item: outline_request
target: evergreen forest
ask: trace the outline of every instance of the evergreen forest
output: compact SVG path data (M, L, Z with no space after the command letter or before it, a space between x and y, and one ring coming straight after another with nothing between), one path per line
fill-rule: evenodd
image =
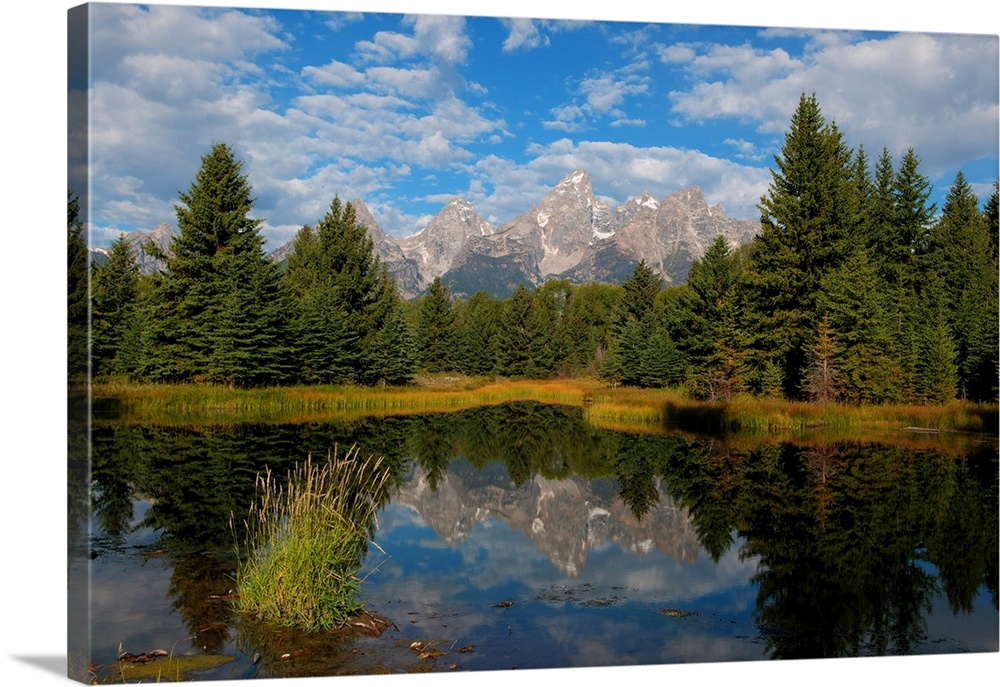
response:
M932 189L913 148L895 160L885 148L872 160L864 148L850 149L837 125L826 122L815 94L802 94L775 161L768 190L759 202L761 233L748 245L733 250L721 236L691 268L687 283L669 286L643 261L622 284L574 284L556 279L532 288L523 284L506 300L480 292L466 299L454 299L439 278L412 303L402 299L351 204L334 197L325 216L298 231L289 260L279 265L265 255L251 187L230 147L213 144L190 186L175 206L179 232L168 252L158 254L167 267L156 274L142 275L130 244L120 236L101 267L89 263L77 197L68 195L68 352L70 377L251 387L306 384L405 385L424 372L530 378L592 375L614 385L679 388L692 398L724 402L737 394L853 404L942 404L958 399L995 403L998 392L998 189L982 204L959 171L940 209L929 201Z

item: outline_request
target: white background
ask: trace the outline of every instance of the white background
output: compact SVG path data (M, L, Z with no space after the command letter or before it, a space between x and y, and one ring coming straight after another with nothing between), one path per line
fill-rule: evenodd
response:
M2 517L0 611L3 633L0 645L0 682L6 686L66 684L65 439L65 250L66 12L77 3L48 0L15 0L6 6L1 24L3 59L0 171L2 207L2 318L3 402L0 408L3 431L0 457L3 479ZM554 0L481 0L465 3L454 0L289 0L180 3L170 0L163 4L200 4L295 8L727 24L924 31L998 34L997 9L980 0L955 0L942 4L908 3L893 11L886 2L842 0L823 8L804 2L701 0L670 7L673 3L636 0L558 2ZM854 686L883 684L944 685L994 678L1000 673L1000 653L964 656L777 662L636 668L536 671L418 676L299 679L294 684L383 687L403 681L409 687L444 684L499 687L513 680L541 685L566 680L598 685L611 681L687 684L717 682ZM208 684L234 685L243 683L225 681Z

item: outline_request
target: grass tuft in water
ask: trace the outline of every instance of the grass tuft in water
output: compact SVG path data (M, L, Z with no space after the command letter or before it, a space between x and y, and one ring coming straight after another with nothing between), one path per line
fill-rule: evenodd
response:
M309 631L338 628L362 609L358 571L376 521L376 514L387 490L389 472L378 457L360 458L355 445L341 458L332 452L324 463L314 464L311 455L289 472L286 482L280 484L269 471L258 477L259 499L251 506L246 524L246 556L242 557L237 569L238 599L237 610L254 620Z

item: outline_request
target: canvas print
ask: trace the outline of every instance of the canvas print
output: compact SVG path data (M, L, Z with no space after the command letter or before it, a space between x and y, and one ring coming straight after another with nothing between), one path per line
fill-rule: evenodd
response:
M68 675L81 683L104 684L496 671L997 653L998 646L998 36L994 35L710 25L252 7L90 3L68 11Z

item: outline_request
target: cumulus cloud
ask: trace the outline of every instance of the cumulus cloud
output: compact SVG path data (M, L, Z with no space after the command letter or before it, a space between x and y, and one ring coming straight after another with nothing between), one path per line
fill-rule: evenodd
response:
M529 18L513 18L501 20L508 30L508 36L503 44L503 51L508 52L519 50L531 50L543 46L548 46L550 42L547 36L542 35L537 21Z
M710 204L720 204L728 215L743 218L757 216L756 203L766 188L770 177L768 171L755 167L745 166L698 151L661 146L641 147L629 144L600 141L572 142L567 138L546 146L535 146L530 152L534 155L530 166L556 176L582 167L588 170L596 192L607 194L619 204L647 189L657 197L662 197L683 187L697 185L703 189Z
M364 74L350 65L340 61L334 60L323 66L307 66L301 71L304 77L317 85L338 88L353 88L362 84L365 78Z
M613 75L606 74L595 77L584 79L580 86L580 93L585 97L586 105L590 112L596 115L606 114L622 103L627 95L634 95L648 92L648 81L638 76L631 76L624 78L617 78Z
M610 116L612 126L641 126L644 120L629 117L620 107L627 97L648 93L649 87L649 77L633 73L632 65L627 65L619 70L596 74L581 79L576 94L579 101L554 107L550 111L552 118L543 122L543 126L548 129L570 132L583 129L591 119Z
M122 54L169 54L181 59L208 60L228 62L262 52L288 49L288 45L278 34L278 26L273 18L233 10L165 5L109 5L91 9L91 47L94 66L101 71L112 71Z
M529 51L550 46L551 42L550 34L566 31L574 31L590 24L591 22L576 20L555 20L524 18L500 18L501 23L506 27L508 34L502 45L503 52Z
M405 18L402 24L413 28L412 34L386 31L377 32L371 41L361 41L356 46L360 53L369 60L382 63L396 59L407 59L422 56L444 64L454 65L464 63L472 41L465 32L465 18L458 16L442 16L420 15Z
M844 37L813 42L814 50L797 59L780 49L767 50L719 45L674 47L659 52L664 59L679 58L681 48L697 54L685 62L688 75L700 77L688 89L670 92L672 111L689 122L731 118L754 123L759 132L779 133L785 130L801 94L815 92L828 120L834 120L854 144L865 143L869 148L885 145L898 154L913 146L930 167L953 165L978 153L996 155L998 122L997 37L905 33L845 43Z
M728 160L712 157L701 152L670 147L646 147L603 141L579 141L563 138L547 144L531 144L526 152L530 159L526 165L492 155L476 163L471 173L473 178L479 180L478 193L470 189L467 196L490 222L497 224L509 221L538 203L545 193L568 174L579 167L588 170L596 194L606 198L613 204L620 204L647 190L661 199L683 187L697 185L702 188L710 205L719 204L730 217L757 219L759 215L756 205L770 182L770 174L766 169L738 164Z

